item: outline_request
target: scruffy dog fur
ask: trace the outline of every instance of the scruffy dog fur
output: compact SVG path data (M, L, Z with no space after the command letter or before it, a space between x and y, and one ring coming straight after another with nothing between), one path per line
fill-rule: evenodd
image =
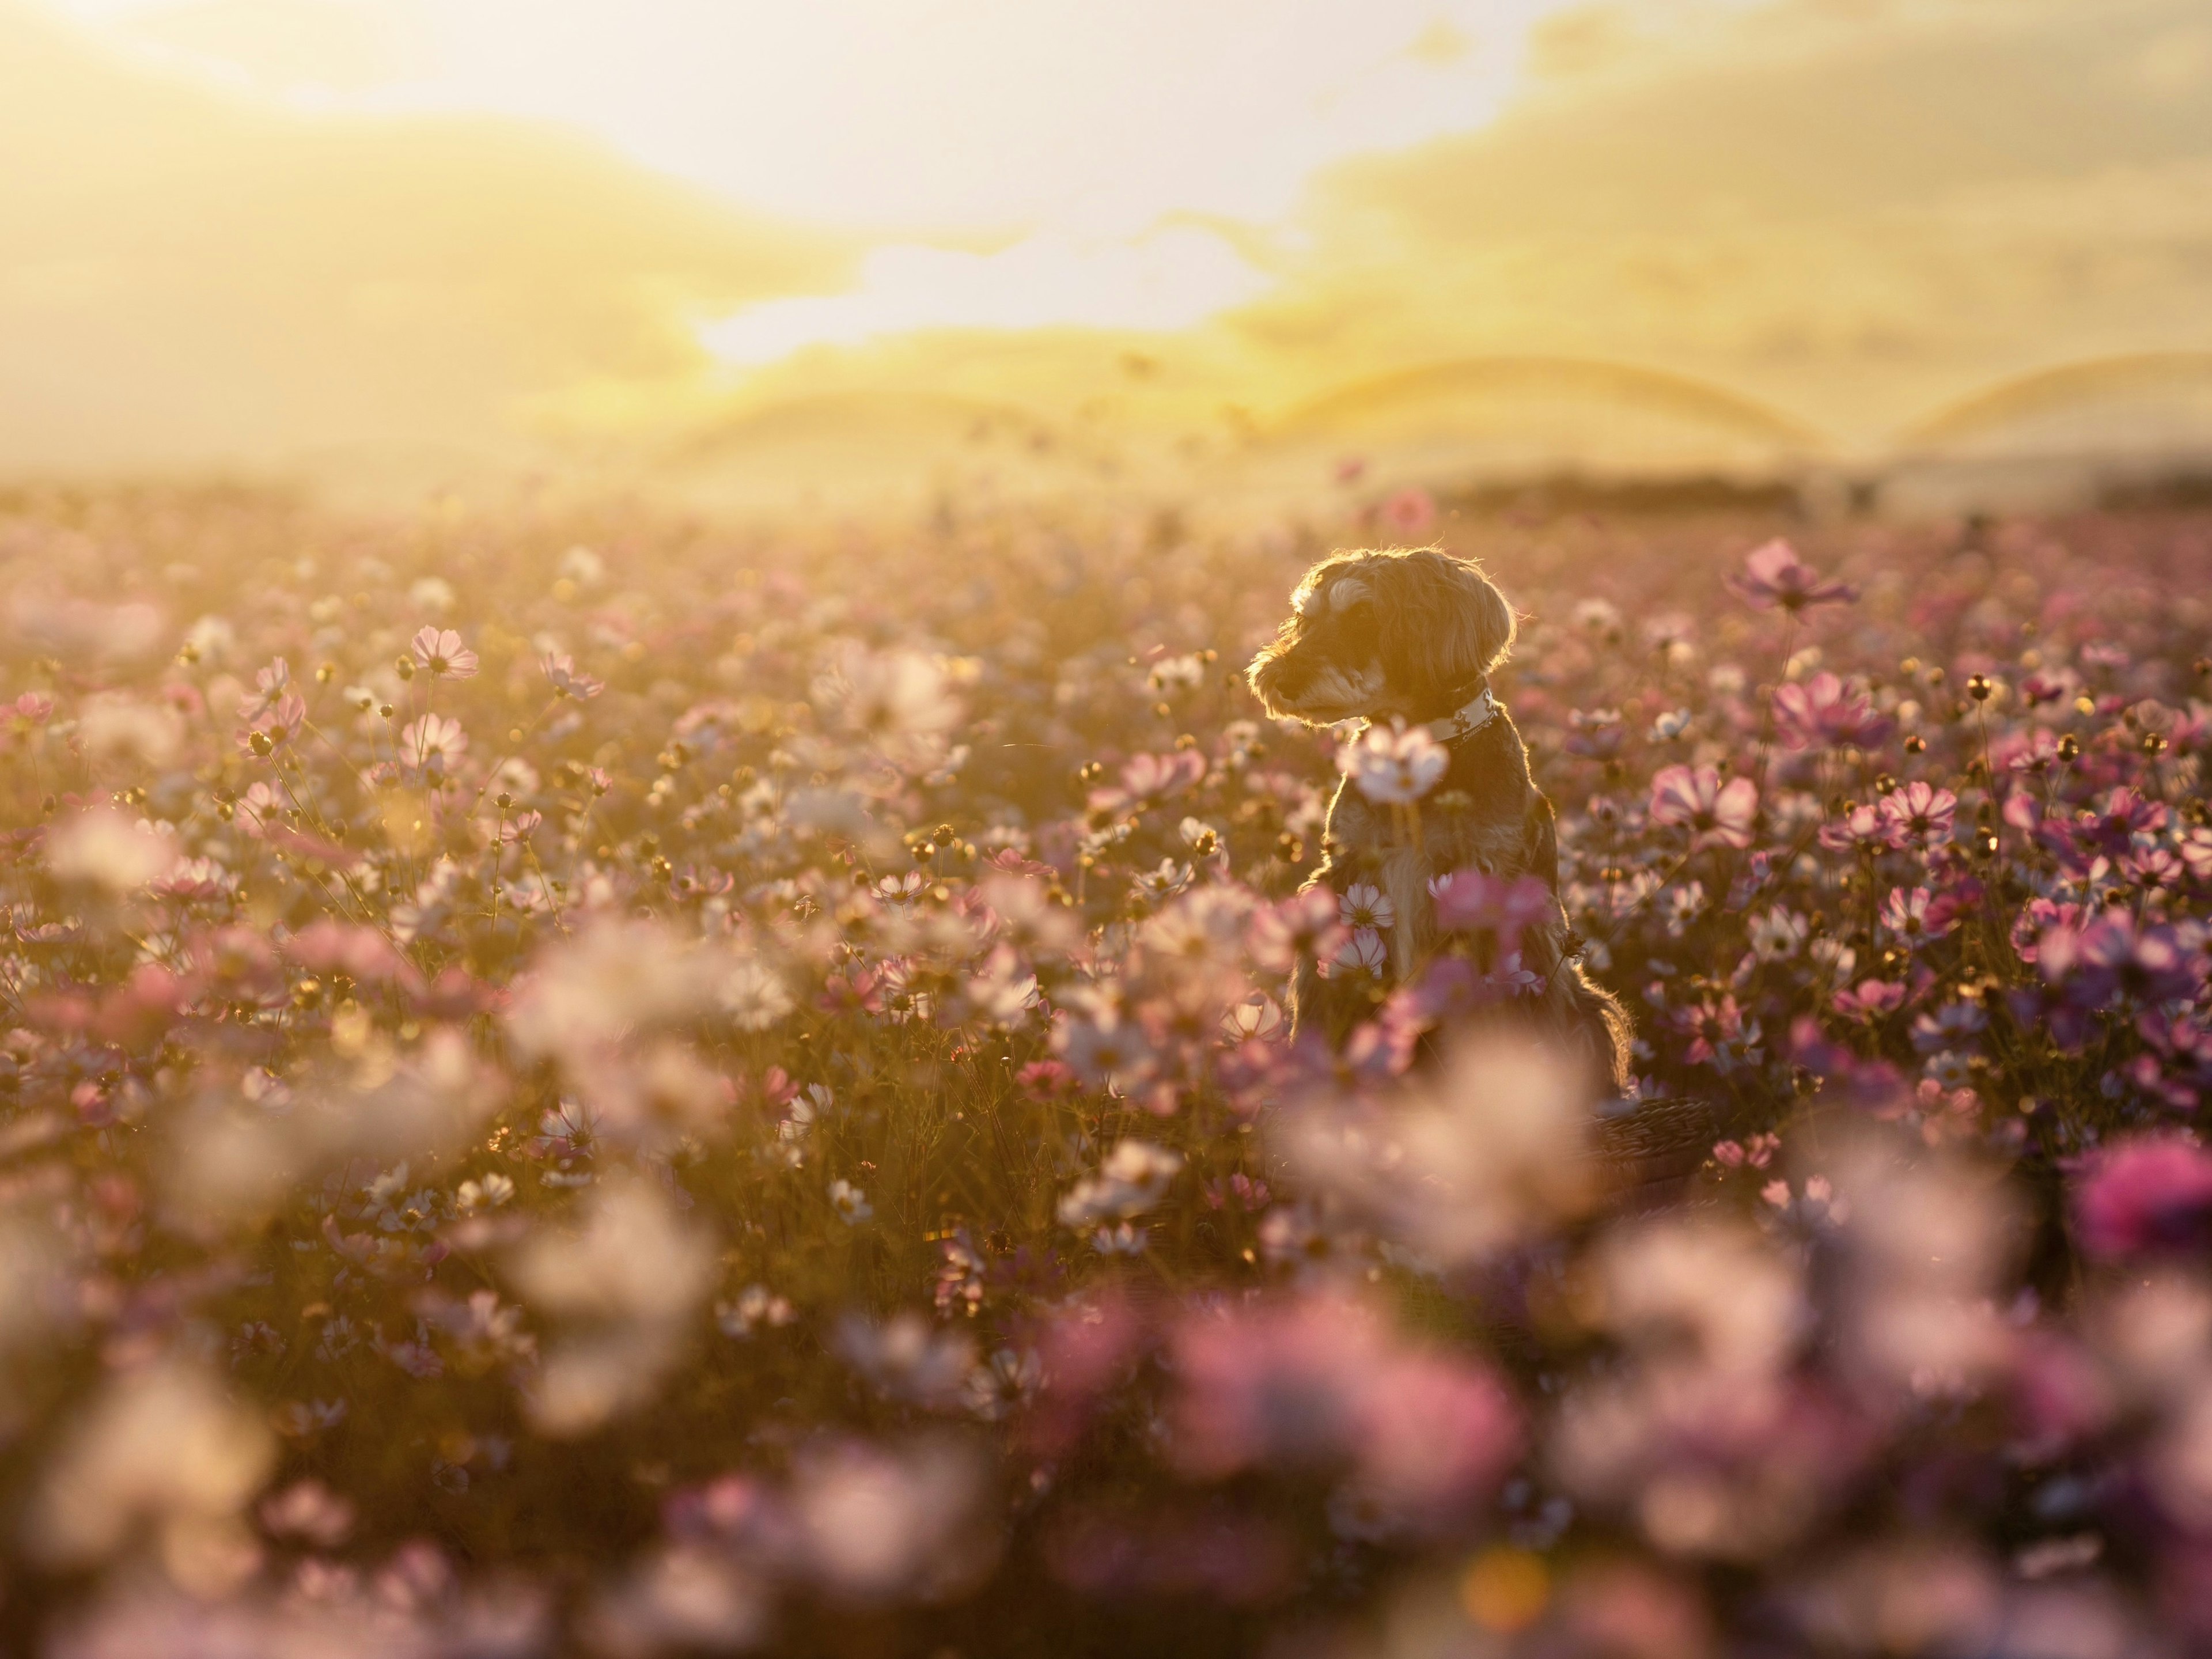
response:
M1313 568L1293 592L1293 613L1249 668L1249 684L1271 714L1322 726L1355 718L1413 723L1447 720L1488 690L1488 676L1510 651L1516 628L1511 607L1476 564L1431 549L1339 552ZM1371 882L1389 896L1395 912L1390 970L1399 983L1413 978L1436 950L1437 933L1428 880L1470 868L1497 876L1536 875L1558 894L1554 811L1531 779L1526 745L1501 707L1483 725L1449 744L1449 768L1419 806L1419 844L1408 846L1389 816L1346 780L1328 811L1323 862L1308 884L1325 884L1340 894L1356 882ZM1619 1002L1568 958L1570 927L1556 902L1550 917L1522 935L1522 964L1547 981L1528 1011L1552 1036L1585 1054L1597 1079L1620 1090L1627 1085L1629 1022ZM1323 978L1303 964L1292 988L1294 1030L1319 1030L1334 1045L1374 1008L1368 985L1349 975Z

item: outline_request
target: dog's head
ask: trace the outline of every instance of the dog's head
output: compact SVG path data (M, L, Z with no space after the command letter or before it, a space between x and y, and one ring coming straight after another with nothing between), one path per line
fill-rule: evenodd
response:
M1248 682L1271 714L1322 725L1353 718L1437 719L1461 706L1508 652L1515 635L1515 616L1502 594L1474 563L1432 549L1338 552L1310 570L1292 595L1292 615L1249 667Z

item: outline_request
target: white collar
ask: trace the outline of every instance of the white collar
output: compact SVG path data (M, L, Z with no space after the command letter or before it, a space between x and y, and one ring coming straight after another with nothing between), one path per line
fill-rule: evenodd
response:
M1425 723L1424 728L1436 742L1447 745L1486 727L1504 711L1486 685L1479 694L1449 717ZM1363 719L1352 728L1354 734L1364 732L1376 722Z
M1476 696L1449 717L1427 723L1426 730L1437 743L1448 744L1483 729L1503 712L1486 685Z

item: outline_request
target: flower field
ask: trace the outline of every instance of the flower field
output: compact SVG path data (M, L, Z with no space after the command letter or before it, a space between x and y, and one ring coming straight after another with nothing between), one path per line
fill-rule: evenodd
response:
M1723 1653L2182 1655L2212 1644L2212 1158L2195 1133L2212 1093L2205 751L2212 743L2212 519L2177 514L1915 526L1459 516L1413 492L1296 523L975 507L897 527L730 529L627 505L347 517L252 493L52 492L0 499L0 1626L9 1650L85 1659L769 1652L842 1655L1692 1656ZM1450 947L1407 986L1385 982L1388 896L1301 893L1339 775L1410 815L1438 770L1405 743L1267 721L1241 677L1308 565L1335 547L1431 541L1480 559L1525 618L1497 686L1559 811L1562 896L1589 968L1636 1019L1635 1100L1601 1103L1496 1012L1534 988L1515 946L1543 895L1469 872L1438 892ZM1304 957L1374 991L1343 1052L1288 1040L1284 988ZM1688 1101L1711 1134L1654 1155L1638 1128Z

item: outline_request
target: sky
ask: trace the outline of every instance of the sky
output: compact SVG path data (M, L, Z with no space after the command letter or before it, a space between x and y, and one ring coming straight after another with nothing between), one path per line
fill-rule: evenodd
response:
M1460 425L1591 434L1587 376L1504 381L1483 363L1610 364L1647 427L1736 399L1735 435L1785 429L1840 453L1874 453L1944 405L2018 375L2090 360L2212 352L2212 24L2199 0L0 0L0 471L247 467L325 458L743 453L787 410L837 408L839 429L911 447L920 428L991 417L1059 434L1066 455L1147 441L1214 453L1292 431L1340 447L1443 398ZM1600 439L1650 453L1648 433L1601 422Z

